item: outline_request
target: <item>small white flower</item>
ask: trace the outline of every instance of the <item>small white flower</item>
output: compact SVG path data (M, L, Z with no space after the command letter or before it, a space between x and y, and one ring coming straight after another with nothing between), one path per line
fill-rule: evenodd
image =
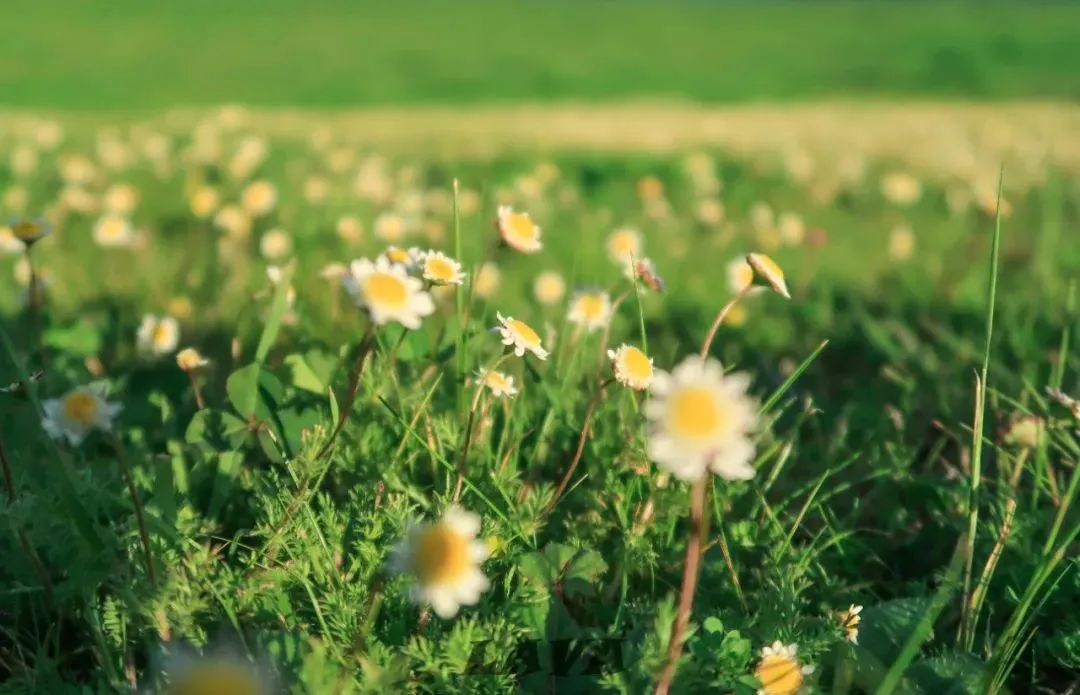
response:
M277 202L277 190L273 184L267 181L255 181L247 186L242 193L242 205L245 211L253 217L260 217L272 211Z
M635 390L645 390L651 385L654 375L653 360L645 355L639 348L624 344L615 349L607 351L607 356L611 360L616 380L621 384Z
M149 356L159 356L170 354L175 351L178 345L180 336L179 325L176 319L168 316L158 317L147 313L143 318L137 333L137 346L140 353Z
M538 302L544 305L551 305L559 302L565 294L566 288L566 283L560 274L554 271L546 271L539 274L536 278L533 285L533 290L534 296Z
M542 346L540 336L528 324L510 317L504 317L501 313L497 313L497 320L501 324L495 328L500 333L503 344L509 346L513 346L514 354L520 357L527 351L535 355L538 359L543 360L547 359L548 353Z
M606 292L586 290L576 292L571 300L568 316L569 321L584 328L590 332L605 327L610 320L612 312L612 306L610 298Z
M42 404L44 415L42 422L43 427L50 436L57 439L64 438L73 446L78 446L92 430L111 431L113 420L123 408L120 404L108 403L105 399L107 394L103 384L92 384L85 387L80 387L72 390L60 398L47 400Z
M613 261L619 264L625 264L642 256L643 242L639 232L630 228L621 228L609 235L606 241L608 255Z
M106 214L100 218L94 226L93 239L101 247L123 247L130 246L135 240L134 230L129 220L124 216L117 214Z
M437 285L462 285L466 274L462 272L460 263L443 253L436 251L419 252L419 264L423 278Z
M725 374L720 364L714 360L703 361L696 355L687 358L670 373L656 371L651 389L652 397L644 406L644 413L650 424L648 452L651 459L680 479L689 481L699 479L709 470L727 480L749 480L756 474L752 464L754 448L750 435L757 422L756 404L746 393L750 379L745 373Z
M477 538L481 524L480 516L452 505L439 521L412 525L391 557L391 566L394 571L411 575L415 582L412 589L412 599L418 603L430 604L435 613L443 618L453 617L462 606L476 605L484 591L489 587L489 582L479 566L489 555L487 545Z
M499 397L511 397L516 395L518 391L514 384L514 378L502 372L480 368L477 373L477 380L491 391L494 396Z
M279 228L275 228L266 232L261 238L259 242L260 253L267 261L277 261L289 255L292 250L292 242L291 238L287 232Z
M541 228L533 222L527 213L514 211L511 206L498 206L496 226L504 242L509 246L523 253L534 253L542 249Z
M433 314L435 307L431 295L423 289L423 284L419 279L408 276L404 266L380 258L373 262L365 258L353 261L342 283L359 307L366 308L374 324L381 325L394 320L409 329L420 328L421 318Z

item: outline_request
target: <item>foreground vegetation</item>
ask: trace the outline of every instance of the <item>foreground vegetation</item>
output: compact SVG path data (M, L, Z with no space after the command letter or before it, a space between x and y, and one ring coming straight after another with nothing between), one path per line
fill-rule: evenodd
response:
M672 677L672 692L786 693L802 685L824 692L1066 692L1080 667L1079 579L1075 568L1077 451L1075 279L1080 190L1070 142L1038 143L1020 124L987 137L1008 155L1001 192L995 150L976 137L916 168L852 137L849 151L724 149L659 153L500 155L455 160L359 148L330 120L271 137L258 115L230 107L188 123L8 120L3 148L4 272L0 431L5 470L0 598L0 671L12 693L174 687L209 660L253 670L266 686L298 692L648 691ZM672 457L656 447L670 421L654 416L672 388L626 377L607 349L634 345L667 372L705 352L747 378L703 372L693 383L727 383L753 456L729 440L703 477L693 446ZM360 257L409 266L410 309L381 314ZM412 257L395 256L388 246L439 250L462 263L463 285ZM747 253L765 253L785 271L782 286L742 292L748 278L777 286L772 266L748 267ZM448 594L442 580L468 568L487 578ZM700 583L689 606L684 580L700 539ZM711 343L707 337L718 311L737 296ZM469 562L454 559L459 538L469 540ZM540 346L505 318L535 327ZM542 233L507 213L527 211ZM446 527L412 526L449 516Z

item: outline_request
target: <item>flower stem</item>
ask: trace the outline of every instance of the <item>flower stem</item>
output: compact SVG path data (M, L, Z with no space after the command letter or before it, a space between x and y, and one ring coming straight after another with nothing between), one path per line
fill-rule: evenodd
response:
M746 297L752 287L752 284L748 284L723 306L716 316L703 344L700 355L702 359L706 358L717 333L721 325L728 314L740 300Z
M120 466L122 474L125 479L133 505L145 557L145 562L151 584L156 586L157 580L150 543L150 539L145 521L142 503L136 488L134 478L121 441L116 434L111 434L110 438Z
M581 459L589 432L593 416L607 386L614 382L614 378L610 378L599 385L587 408L575 454L566 472L560 482L551 500L544 509L544 514L550 513L568 486Z
M360 381L366 365L366 358L370 351L374 341L374 325L369 323L358 348L356 360L350 378L349 388L345 400L340 409L338 420L329 438L317 454L316 459L322 458L330 450L347 421L352 410L359 387Z
M43 593L47 605L51 611L54 607L52 583L48 573L39 556L30 542L28 534L24 528L18 528L16 532L20 546L30 562L42 585ZM18 493L14 483L13 477L2 439L0 439L0 467L2 467L4 482L9 505L16 503Z
M206 407L205 400L200 386L197 381L194 370L188 370L187 372L192 390L192 391L198 410L204 410Z

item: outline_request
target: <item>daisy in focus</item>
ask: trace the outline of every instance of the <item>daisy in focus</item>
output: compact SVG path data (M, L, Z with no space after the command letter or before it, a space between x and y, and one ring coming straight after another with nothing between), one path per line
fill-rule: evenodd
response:
M238 658L217 657L181 657L170 659L176 663L171 664L168 670L168 684L164 692L168 695L269 695L272 691L272 687L267 678L253 665Z
M757 695L796 695L804 690L805 677L813 673L813 666L803 666L797 657L797 644L786 645L776 640L772 645L763 648L761 658L753 673L761 685Z
M180 336L179 325L176 319L168 316L158 317L147 313L143 318L137 333L137 347L139 352L146 356L160 356L173 353L177 348Z
M403 265L391 262L384 258L380 258L373 262L367 259L353 260L343 281L344 286L358 306L367 310L373 322L379 326L394 320L410 330L419 328L422 318L433 313L435 309L434 301L429 293L424 290L421 281L408 275Z
M496 226L501 237L507 245L523 253L534 253L542 249L540 227L535 224L527 213L514 211L511 206L498 206Z
M414 582L411 598L418 603L430 604L435 613L443 618L452 618L463 605L475 605L490 583L479 566L488 556L487 544L477 538L481 524L480 516L452 505L439 521L413 525L393 553L390 565L395 572L412 575Z
M651 388L652 398L644 405L644 413L650 424L648 452L651 459L680 479L687 481L698 480L709 470L727 480L749 480L756 474L752 464L755 449L750 437L757 423L756 402L746 394L750 379L745 373L725 374L718 361L692 356L687 358L670 373L656 371Z
M512 376L507 375L502 372L480 368L476 375L478 382L490 390L495 397L513 397L519 392L514 385L514 380Z
M860 605L851 604L847 610L839 612L839 621L844 633L846 639L853 644L858 644L859 625L861 620L860 614L864 607Z
M497 319L500 325L494 329L499 332L504 345L512 346L515 355L521 357L527 352L534 354L539 360L545 360L549 352L543 348L541 339L534 329L524 322L510 317L504 317L501 313L497 313Z
M42 425L46 432L55 439L64 438L73 446L78 446L92 430L97 430L105 432L111 431L114 419L122 409L121 404L110 403L105 400L107 393L103 384L93 384L86 387L80 387L72 390L60 398L47 400L42 405L44 414Z
M647 390L653 381L654 373L653 360L638 348L624 344L614 350L608 350L607 355L611 361L616 380L621 384L635 390Z
M440 251L428 251L419 253L419 264L423 278L437 285L463 285L466 274L461 270L461 264Z
M569 321L584 328L590 332L600 329L607 325L610 320L612 312L612 306L610 298L606 292L598 291L579 291L572 296L568 317Z

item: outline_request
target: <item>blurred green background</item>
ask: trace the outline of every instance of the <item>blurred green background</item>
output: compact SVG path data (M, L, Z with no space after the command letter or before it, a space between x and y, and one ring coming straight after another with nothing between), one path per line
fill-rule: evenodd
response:
M559 1L547 2L352 2L345 0L188 0L184 2L7 0L0 5L0 106L68 109L133 110L237 101L257 105L338 107L417 102L454 103L526 100L600 100L684 98L711 102L857 96L977 98L1080 98L1080 4L870 2L785 4Z

